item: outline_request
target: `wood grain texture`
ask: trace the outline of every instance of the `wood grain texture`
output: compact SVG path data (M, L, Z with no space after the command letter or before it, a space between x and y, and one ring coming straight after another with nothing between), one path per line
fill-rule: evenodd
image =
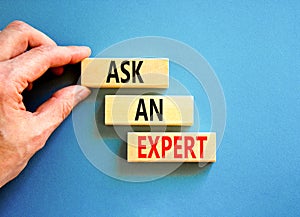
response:
M164 58L160 59L152 58L85 58L81 63L81 85L94 88L168 88L169 84L169 60ZM112 61L114 61L118 74L119 80L118 84L116 79L112 78L107 81L107 77L110 71ZM135 75L135 81L132 75L133 67L137 70L139 61L143 61L138 71L143 81L143 84ZM126 79L128 75L123 73L124 69L128 71L130 78L126 83L122 83L122 79ZM124 61L128 61L130 62L122 67L121 66ZM133 61L135 61L135 66L133 62Z
M148 95L105 95L105 125L155 125L186 126L191 126L193 123L193 119L194 103L193 96L170 96ZM162 116L160 121L158 115L154 111L152 116L154 120L151 120L151 108L150 104L151 100L154 101L158 109L162 106ZM147 116L148 120L146 120L145 116L139 116L136 121L137 111L141 111L141 107L139 107L141 100L144 102L145 108L147 112Z
M216 134L211 132L210 133L190 132L129 132L127 138L127 161L130 162L216 162Z

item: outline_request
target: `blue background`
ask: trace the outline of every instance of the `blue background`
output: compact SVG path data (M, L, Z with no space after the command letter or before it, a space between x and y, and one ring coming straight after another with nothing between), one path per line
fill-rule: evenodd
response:
M196 169L186 165L178 172L155 181L143 183L134 183L124 182L108 177L92 166L82 153L75 137L70 116L52 135L44 148L33 157L26 168L18 177L0 190L0 216L243 216L297 216L300 211L300 154L299 137L300 123L300 4L296 1L251 1L243 4L239 1L153 1L145 2L125 1L87 2L71 1L67 4L60 1L15 1L0 1L0 28L4 28L9 22L18 19L25 21L44 32L61 45L87 45L92 48L94 56L110 45L132 37L153 35L169 37L185 42L199 51L208 61L215 71L223 87L227 106L227 123L223 141L217 152L217 162L202 169ZM35 99L28 99L28 107L33 109L41 102L47 99L53 91L64 85L76 82L75 75L68 73L61 78L51 78L48 83L35 92ZM180 69L173 68L172 74L180 73ZM188 83L183 76L183 82Z

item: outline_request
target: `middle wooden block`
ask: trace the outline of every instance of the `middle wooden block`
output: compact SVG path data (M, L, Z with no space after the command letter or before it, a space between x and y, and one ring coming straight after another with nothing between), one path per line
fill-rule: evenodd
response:
M193 123L193 117L194 103L193 96L171 96L149 95L105 95L105 125L159 125L182 126L191 126Z

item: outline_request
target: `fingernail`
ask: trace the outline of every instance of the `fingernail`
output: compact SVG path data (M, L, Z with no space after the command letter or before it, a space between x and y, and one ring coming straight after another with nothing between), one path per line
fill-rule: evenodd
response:
M90 48L86 46L81 46L82 50L83 48L89 57L91 54L91 48Z
M76 98L78 102L82 101L83 100L88 96L90 95L91 91L86 87L78 85L76 89Z

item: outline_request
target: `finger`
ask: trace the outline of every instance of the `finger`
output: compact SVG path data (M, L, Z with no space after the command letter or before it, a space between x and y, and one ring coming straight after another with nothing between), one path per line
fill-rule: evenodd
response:
M32 90L33 86L33 83L31 82L29 83L28 84L28 85L26 89L28 91Z
M54 74L59 76L63 74L64 70L64 67L54 67L56 68L51 68L51 70Z
M54 41L44 34L36 29L21 21L14 21L7 26L4 30L0 32L0 44L1 50L0 57L0 61L2 61L10 59L21 54L28 49L28 47L32 48L44 45L55 46L56 44Z
M50 68L63 66L67 64L72 64L76 63L89 56L91 52L90 48L82 46L70 46L66 47L58 46L40 46L29 51L11 60L10 60L12 72L10 76L21 84L27 85L27 82L32 82L41 76L45 72Z
M46 137L50 136L51 134L69 114L74 107L81 101L87 97L91 92L88 88L81 86L77 85L73 85L62 89L57 92L47 101L38 108L35 113L36 120L38 125L37 126L41 128L43 132L47 134Z

